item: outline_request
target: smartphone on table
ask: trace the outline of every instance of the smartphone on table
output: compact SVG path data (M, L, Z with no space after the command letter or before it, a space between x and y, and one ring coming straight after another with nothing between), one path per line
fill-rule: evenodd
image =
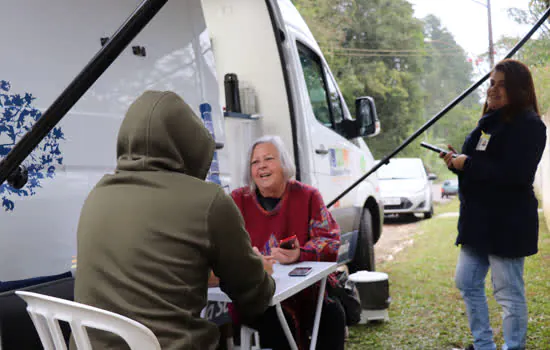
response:
M289 276L294 277L302 277L308 275L312 270L312 268L310 267L299 267L295 268L289 272Z
M279 247L285 249L294 249L297 237L298 236L294 235L284 239L279 242Z

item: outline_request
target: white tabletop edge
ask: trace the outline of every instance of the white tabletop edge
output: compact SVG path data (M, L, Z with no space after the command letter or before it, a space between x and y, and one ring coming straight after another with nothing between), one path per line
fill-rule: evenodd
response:
M306 261L295 264L289 265L274 265L275 272L273 275L276 281L276 291L270 303L270 306L276 305L321 280L336 270L339 265L335 262L319 262ZM208 301L231 302L231 299L218 287L208 289ZM288 272L297 267L313 267L313 271L305 277L292 277L288 276Z

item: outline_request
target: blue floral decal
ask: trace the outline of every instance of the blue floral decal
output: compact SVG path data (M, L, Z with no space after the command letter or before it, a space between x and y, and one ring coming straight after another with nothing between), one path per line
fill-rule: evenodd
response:
M24 163L28 171L28 181L24 188L18 190L11 187L6 182L0 186L1 205L5 211L13 211L15 207L15 198L34 195L37 188L42 187L42 181L47 178L54 178L56 167L64 162L59 142L65 139L61 127L56 127L45 137L39 145L27 158ZM41 112L31 105L35 98L29 92L23 95L10 93L11 86L9 82L0 79L0 158L4 158L19 140L34 124L41 116Z

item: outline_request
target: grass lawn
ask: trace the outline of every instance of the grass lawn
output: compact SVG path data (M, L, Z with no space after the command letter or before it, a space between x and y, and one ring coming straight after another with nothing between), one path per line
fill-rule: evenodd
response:
M459 250L455 245L457 217L436 217L430 220L421 221L418 226L418 233L414 239L414 244L397 255L395 260L383 263L377 266L377 270L388 273L392 302L390 306L390 322L372 323L352 327L346 349L413 349L442 350L465 346L473 342L468 329L464 305L460 295L454 284L454 272ZM526 259L525 277L529 309L529 325L527 349L550 349L550 234L541 217L539 253ZM487 283L492 326L496 337L497 346L502 346L501 321L500 308L493 298L489 278ZM451 202L436 208L436 214L458 210L458 201L455 197Z

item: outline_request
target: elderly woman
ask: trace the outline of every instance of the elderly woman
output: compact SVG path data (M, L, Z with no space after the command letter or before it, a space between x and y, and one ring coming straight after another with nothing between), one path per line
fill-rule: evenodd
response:
M279 136L264 136L253 143L248 154L249 165L244 173L247 186L234 190L231 195L244 217L246 229L250 234L252 245L265 256L282 264L290 264L302 261L336 261L340 240L340 228L326 207L318 190L294 180L295 168ZM307 289L283 303L285 315L301 349L308 347L318 290L316 286ZM340 304L325 297L321 319L317 349L344 350L345 318L344 311ZM260 331L261 348L289 349L288 343L278 319L275 310L271 308L251 326ZM282 248L279 244L284 239L295 235L297 239L293 247Z

